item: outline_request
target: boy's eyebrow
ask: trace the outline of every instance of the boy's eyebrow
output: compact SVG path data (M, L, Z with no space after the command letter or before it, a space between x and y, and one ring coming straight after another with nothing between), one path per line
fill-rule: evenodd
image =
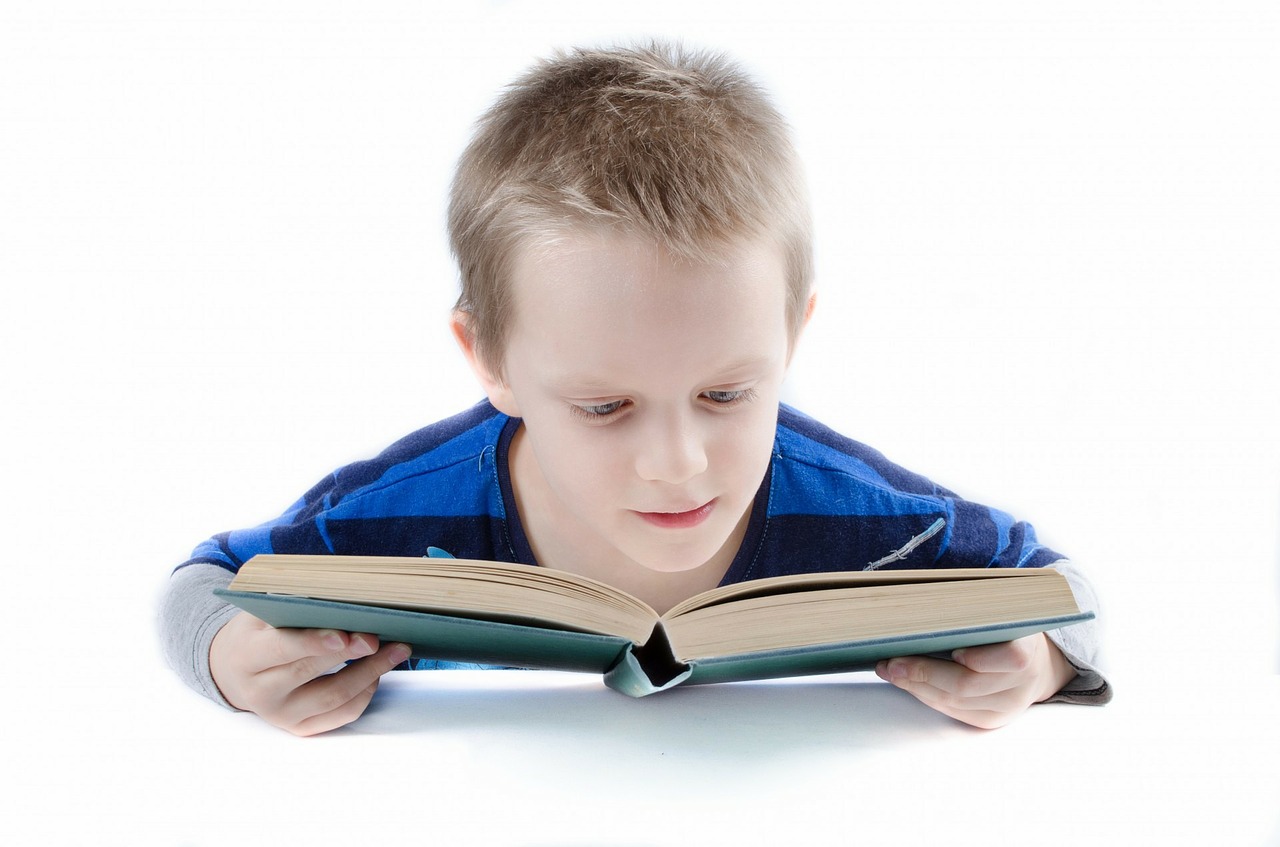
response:
M731 362L726 366L716 369L704 382L708 384L715 384L725 382L732 382L745 376L768 367L772 361L771 356L755 356ZM618 388L617 381L595 373L575 372L566 372L553 376L553 382L558 385L584 391L598 390L612 391Z
M718 378L727 378L733 376L738 376L766 368L772 364L774 357L766 355L758 355L734 361L724 367L718 369L715 373Z

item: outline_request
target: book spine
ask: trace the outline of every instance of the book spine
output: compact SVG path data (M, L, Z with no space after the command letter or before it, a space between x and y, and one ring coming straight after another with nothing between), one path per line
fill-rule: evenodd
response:
M638 653L645 649L632 646L624 650L619 659L604 675L603 679L606 686L613 690L634 698L644 697L676 686L687 680L693 670L688 665L665 666L670 672L659 672Z

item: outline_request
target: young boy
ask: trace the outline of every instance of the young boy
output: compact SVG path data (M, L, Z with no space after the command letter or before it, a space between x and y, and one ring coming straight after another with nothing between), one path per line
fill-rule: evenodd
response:
M1038 543L1030 525L960 498L778 402L784 373L814 304L807 204L786 125L759 89L726 60L656 44L648 48L573 52L542 63L517 82L483 118L458 167L450 205L451 238L463 282L451 329L487 394L487 402L408 436L376 458L340 469L270 524L210 538L173 575L164 608L166 648L181 676L208 696L298 734L320 733L355 720L369 703L382 674L407 662L409 648L359 633L274 629L212 596L246 559L260 552L423 555L434 545L461 557L551 566L600 579L636 594L660 611L714 585L794 572L889 567L1058 567L1067 574L1083 609L1095 608L1092 591L1072 565ZM912 656L881 663L876 672L937 710L975 726L996 727L1039 701L1106 702L1110 689L1094 668L1096 629L1088 623L1010 643L958 651L952 661Z

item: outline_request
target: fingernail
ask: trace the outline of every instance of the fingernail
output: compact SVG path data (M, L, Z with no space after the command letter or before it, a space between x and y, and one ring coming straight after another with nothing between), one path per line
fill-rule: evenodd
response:
M325 648L335 651L341 650L344 646L344 642L340 635L335 632L331 632L323 636L322 643Z
M907 677L907 671L902 662L891 660L881 660L876 667L876 673L883 680L896 684Z
M376 650L376 646L371 644L368 639L358 636L352 636L352 652L357 656L363 656L373 654Z
M412 652L411 648L407 645L403 644L398 644L390 651L389 658L394 664L398 664L408 659Z

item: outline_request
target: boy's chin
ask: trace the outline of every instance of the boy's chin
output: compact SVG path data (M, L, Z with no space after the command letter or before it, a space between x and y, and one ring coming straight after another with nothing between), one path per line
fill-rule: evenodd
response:
M643 569L656 573L669 573L673 574L684 573L695 570L709 561L705 558L700 561L687 561L665 559L659 560L648 558L637 562Z
M717 558L727 539L722 539L719 544L711 543L649 547L631 556L632 561L649 571L657 573L681 573L697 570Z

